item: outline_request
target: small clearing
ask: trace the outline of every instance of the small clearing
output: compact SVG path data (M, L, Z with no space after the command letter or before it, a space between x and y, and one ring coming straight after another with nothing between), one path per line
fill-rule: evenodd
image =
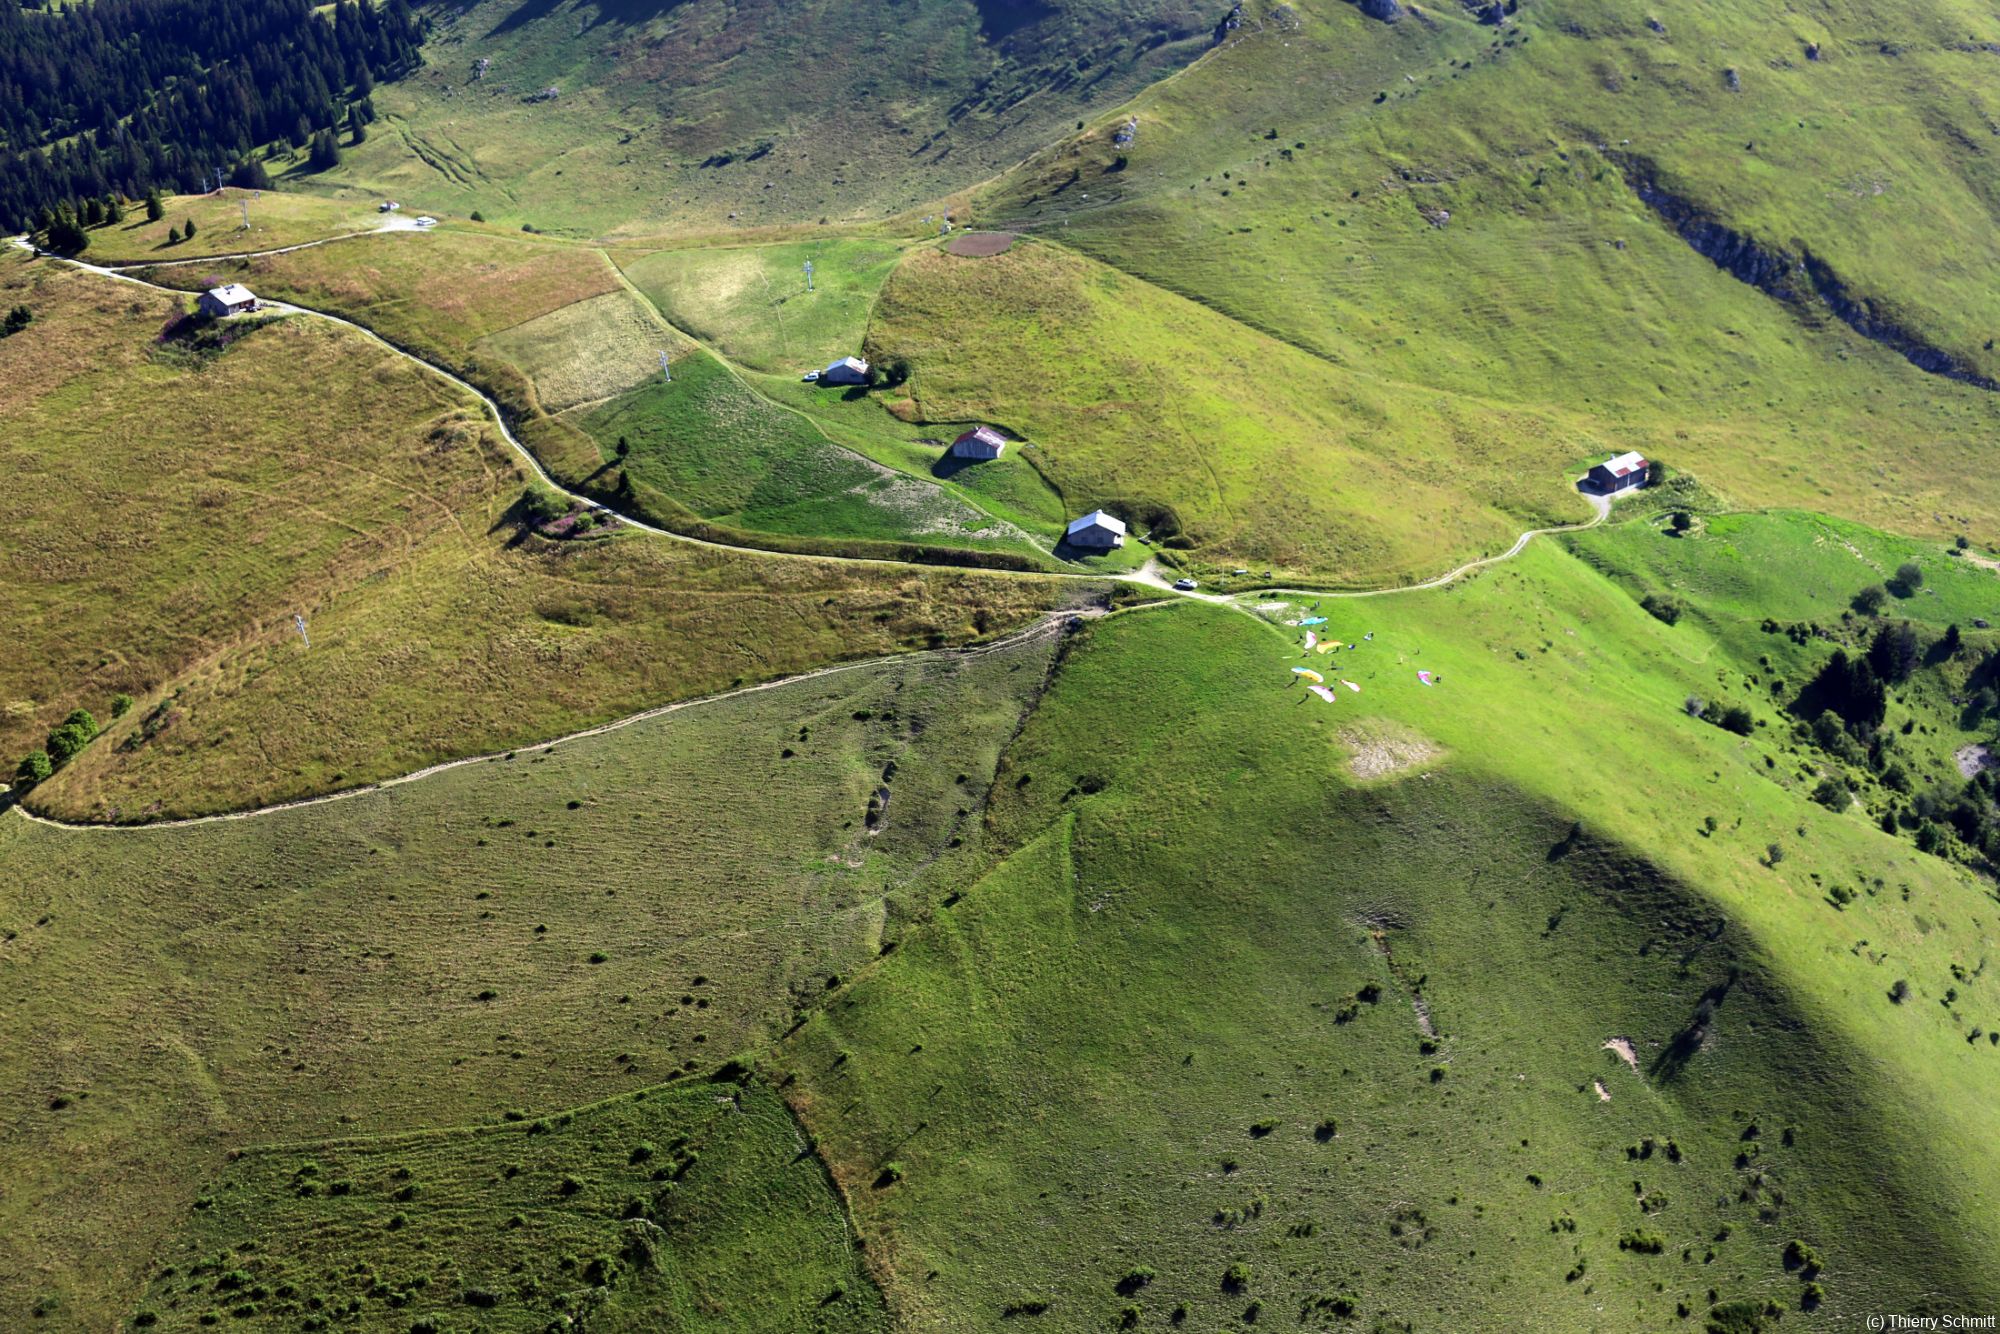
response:
M967 233L954 238L945 248L951 255L972 258L989 258L1004 253L1011 248L1016 238L1014 234L1003 232Z
M1420 734L1408 729L1387 726L1375 721L1365 731L1360 728L1346 728L1337 734L1338 740L1350 750L1349 768L1358 777L1364 779L1382 778L1419 767L1436 759L1444 753L1441 748Z
M1973 743L1959 748L1954 756L1959 771L1964 778L1971 779L1986 769L2000 767L2000 757L1996 757L1991 746L1984 743Z
M1637 1074L1639 1067L1635 1049L1631 1041L1623 1037L1614 1037L1606 1040L1602 1045L1602 1049L1613 1051Z

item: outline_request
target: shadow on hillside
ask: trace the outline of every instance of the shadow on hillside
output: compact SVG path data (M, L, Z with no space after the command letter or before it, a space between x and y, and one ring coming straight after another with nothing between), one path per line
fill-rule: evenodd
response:
M930 472L938 480L949 480L969 468L988 461L955 456L948 450L933 463Z

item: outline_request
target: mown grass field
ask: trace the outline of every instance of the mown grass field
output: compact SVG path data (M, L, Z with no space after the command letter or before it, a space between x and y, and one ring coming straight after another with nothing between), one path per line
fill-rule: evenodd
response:
M594 440L607 460L617 460L620 439L630 450L620 463L638 497L683 506L739 529L808 536L839 534L886 541L915 539L945 545L1022 547L1018 532L954 497L932 481L902 475L830 441L810 417L763 398L726 365L704 351L681 360L670 384L655 376L651 384L575 415L574 423Z
M425 67L374 94L382 119L336 169L310 179L313 189L356 189L573 236L642 235L685 225L749 226L772 222L869 220L921 204L948 186L970 185L1017 160L1092 108L1113 105L1152 79L1192 59L1206 46L1217 15L1181 0L1116 5L1096 0L1055 9L958 0L912 7L891 16L845 0L727 4L704 0L641 11L591 3L557 5L493 0L439 16L425 49ZM493 62L482 80L473 77L479 59Z
M626 274L677 327L687 330L738 363L755 370L794 377L860 351L876 296L904 249L887 239L829 237L825 240L761 246L722 246L613 255ZM807 291L803 265L814 263L813 290Z
M473 346L473 358L495 357L522 370L533 387L537 404L546 412L554 413L611 399L660 374L659 354L681 359L695 349L686 337L661 321L643 301L622 287L557 309L485 337Z
M994 258L959 258L931 248L913 253L886 285L868 339L875 358L906 357L913 368L904 409L915 421L991 421L1033 442L1032 459L1074 517L1100 505L1125 504L1144 529L1182 537L1207 566L1246 565L1345 583L1409 582L1468 557L1498 552L1523 527L1588 517L1564 474L1590 441L1540 414L1411 392L1342 370L1202 307L1050 244L1023 243Z
M1699 1327L1717 1303L1770 1303L1807 1328L1888 1309L1983 1309L1996 1295L1981 1245L1993 1199L1984 1098L2000 1056L1979 1035L2000 1013L1990 981L1958 982L1992 947L1991 895L1981 883L1863 822L1809 805L1776 726L1745 740L1682 714L1681 696L1757 669L1691 619L1667 628L1559 547L1542 543L1514 564L1447 592L1321 603L1329 634L1361 644L1313 664L1363 687L1329 706L1290 685L1296 633L1207 607L1122 616L1092 626L1000 771L988 828L1005 858L783 1046L781 1068L803 1086L805 1115L849 1192L897 1317L909 1328L964 1329L1045 1304L1048 1328L1101 1329L1137 1306L1139 1327L1301 1321L1309 1327ZM1817 1250L1824 1272L1803 1275L1783 1257L1794 1238ZM1900 976L1923 1002L1898 1005L1885 994ZM1862 891L1843 911L1825 895L1836 882ZM1636 1070L1603 1046L1629 1040ZM1619 757L1648 756L1642 783ZM1769 840L1791 855L1765 866Z
M187 1291L186 1258L261 1237L261 1250L230 1263L344 1302L355 1288L317 1275L371 1260L394 1292L435 1263L511 1290L518 1280L492 1268L521 1241L504 1235L510 1214L530 1213L543 1264L621 1227L633 1140L652 1138L666 1166L672 1132L612 1131L654 1113L643 1103L582 1115L541 1142L523 1124L683 1075L702 1076L766 1043L906 930L902 886L959 866L1000 752L1045 677L1052 637L980 655L928 655L849 670L644 721L610 734L458 768L404 787L251 819L166 829L68 831L0 819L0 986L18 1041L0 1067L0 1323L19 1326L46 1299L53 1327L98 1328L179 1295L182 1321L223 1300ZM702 1168L675 1186L691 1198L683 1280L631 1292L677 1311L691 1285L720 1326L804 1328L754 1316L832 1274L826 1252L794 1273L771 1221L820 1237L839 1205L805 1179L817 1171L764 1093L744 1093L748 1124L701 1148ZM270 1188L309 1157L365 1186L326 1215ZM585 1198L533 1208L492 1166L518 1159L590 1180ZM407 1238L383 1237L373 1204L389 1162L417 1171ZM416 1317L380 1292L364 1299L363 1323L402 1330ZM666 1118L718 1114L706 1087L664 1097ZM460 1125L508 1133L507 1142L452 1134L422 1143L393 1136ZM340 1137L354 1145L257 1152L230 1167L233 1149ZM767 1263L781 1263L754 1294L734 1285ZM590 1287L581 1277L536 1274L555 1291ZM526 1312L511 1295L501 1317L517 1328Z

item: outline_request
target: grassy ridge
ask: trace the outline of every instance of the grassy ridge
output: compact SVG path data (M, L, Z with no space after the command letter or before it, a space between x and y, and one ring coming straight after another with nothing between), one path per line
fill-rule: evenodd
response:
M148 222L143 205L128 205L126 221L92 230L85 258L94 263L176 261L205 255L270 250L374 229L382 220L374 202L277 191L254 192L229 188L211 194L163 197L163 217ZM170 243L167 233L184 229L190 222L196 225L195 240ZM250 226L244 229L243 203L248 202Z
M1967 876L1864 823L1808 804L1796 743L1774 731L1742 739L1682 715L1680 697L1757 671L1742 644L1688 619L1669 629L1553 545L1455 591L1322 605L1336 638L1374 637L1318 667L1363 686L1331 707L1287 687L1287 641L1226 613L1192 608L1103 622L1074 654L1001 773L990 827L1011 856L786 1045L786 1065L879 1253L893 1303L914 1328L959 1328L1043 1300L1058 1328L1094 1328L1133 1302L1154 1322L1184 1301L1197 1321L1331 1316L1343 1300L1369 1319L1560 1326L1649 1323L1738 1298L1798 1308L1806 1292L1780 1255L1795 1236L1826 1254L1826 1313L1850 1317L1939 1295L1974 1308L1994 1297L1978 1251L1937 1242L1987 1231L1990 1044L1966 1042L2000 1015L1990 982L1957 982L1991 946L1990 896ZM1951 1005L1896 1005L1885 994L1896 977ZM1634 1043L1637 1075L1600 1046L1614 1036ZM1836 882L1861 891L1843 912L1825 894ZM1641 785L1615 756L1651 756ZM1577 540L1672 541L1647 530Z
M835 674L651 720L605 736L448 771L415 785L265 817L171 829L69 832L0 819L0 991L21 1039L0 1073L0 1324L17 1325L46 1296L63 1324L94 1328L131 1311L171 1237L212 1249L195 1201L230 1149L263 1142L396 1134L425 1126L502 1125L510 1108L541 1116L701 1070L762 1045L902 933L901 887L922 875L953 876L998 754L1045 675L1051 639L986 654L929 656ZM444 1208L474 1246L519 1206L467 1166L462 1190L418 1201ZM292 1223L239 1205L226 1218L274 1234ZM371 1239L345 1230L338 1244L365 1255ZM591 1168L614 1176L631 1145L620 1143L616 1159Z
M225 349L158 339L180 302L17 256L0 260L0 296L35 312L30 328L0 342L0 454L20 496L0 564L0 610L17 645L0 668L0 746L8 768L70 709L84 704L101 714L117 692L143 697L182 674L282 625L290 616L456 534L459 513L491 502L513 474L487 443L469 400L352 336L303 320L258 327ZM292 431L301 382L325 394L309 439Z

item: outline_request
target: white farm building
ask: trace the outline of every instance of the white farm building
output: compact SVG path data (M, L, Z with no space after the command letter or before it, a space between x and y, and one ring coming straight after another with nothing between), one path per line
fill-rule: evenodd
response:
M990 427L982 425L965 432L956 438L948 451L951 457L976 460L994 460L1000 458L1007 443L1006 439Z
M869 363L859 358L849 356L835 361L821 373L820 383L836 385L860 385L868 383Z
M200 295L197 302L198 309L202 314L217 318L256 309L257 299L250 290L239 284L232 283L207 290Z
M1073 521L1067 526L1065 539L1068 544L1079 548L1098 549L1111 549L1121 547L1125 542L1126 525L1123 521L1101 510L1096 510Z

